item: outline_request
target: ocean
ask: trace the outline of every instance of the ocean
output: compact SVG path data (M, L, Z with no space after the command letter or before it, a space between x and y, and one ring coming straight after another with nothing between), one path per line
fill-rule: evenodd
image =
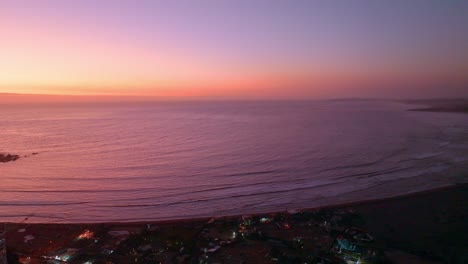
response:
M244 214L321 206L388 197L467 182L468 162L468 115L456 113L439 113L406 111L414 106L395 102L357 101L172 101L129 103L80 103L40 105L0 105L0 151L26 156L14 162L0 164L0 222L65 223L159 220Z

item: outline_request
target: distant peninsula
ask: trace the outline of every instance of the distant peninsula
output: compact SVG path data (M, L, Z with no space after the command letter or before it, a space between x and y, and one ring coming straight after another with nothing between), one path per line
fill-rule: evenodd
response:
M412 104L418 104L425 105L425 107L410 109L408 110L413 111L438 112L449 112L468 113L468 99L428 99L426 100L409 100L404 102Z

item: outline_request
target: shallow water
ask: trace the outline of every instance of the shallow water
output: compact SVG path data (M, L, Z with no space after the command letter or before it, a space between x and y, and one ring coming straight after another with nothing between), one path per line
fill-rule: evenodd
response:
M152 220L246 213L306 207L356 200L378 198L454 184L466 180L464 172L468 172L468 115L454 113L406 112L411 106L388 102L332 101L312 101L308 102L174 102L47 105L25 106L0 106L0 152L7 152L29 156L14 162L0 164L0 221L21 221L28 217L28 222L87 222ZM417 188L409 187L410 180L414 186L414 179L418 180ZM456 175L445 171L457 169ZM383 191L372 191L378 187ZM39 151L39 155L29 155Z

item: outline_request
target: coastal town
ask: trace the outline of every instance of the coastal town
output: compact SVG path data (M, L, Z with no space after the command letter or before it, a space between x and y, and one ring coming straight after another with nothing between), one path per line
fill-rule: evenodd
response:
M391 199L341 206L303 210L287 210L283 212L212 218L163 221L152 221L137 223L96 223L84 224L60 223L54 224L28 223L29 218L20 223L0 223L0 264L22 264L47 263L59 264L74 263L107 263L303 263L420 263L424 264L447 263L465 263L468 258L465 239L468 208L465 202L468 196L468 185L460 186Z
M2 254L4 259L8 258L8 263L30 264L35 263L187 263L385 263L382 247L369 233L357 226L362 221L352 208L347 209L302 211L290 210L288 212L253 216L245 215L237 217L215 218L183 222L165 222L158 224L146 224L56 225L50 226L46 224L34 225L23 224L5 225Z

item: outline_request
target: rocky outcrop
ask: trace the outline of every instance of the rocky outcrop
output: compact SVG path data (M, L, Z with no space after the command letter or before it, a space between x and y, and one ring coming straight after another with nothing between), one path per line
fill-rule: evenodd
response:
M9 154L4 154L0 153L0 162L3 163L14 161L18 160L20 157L19 155Z

